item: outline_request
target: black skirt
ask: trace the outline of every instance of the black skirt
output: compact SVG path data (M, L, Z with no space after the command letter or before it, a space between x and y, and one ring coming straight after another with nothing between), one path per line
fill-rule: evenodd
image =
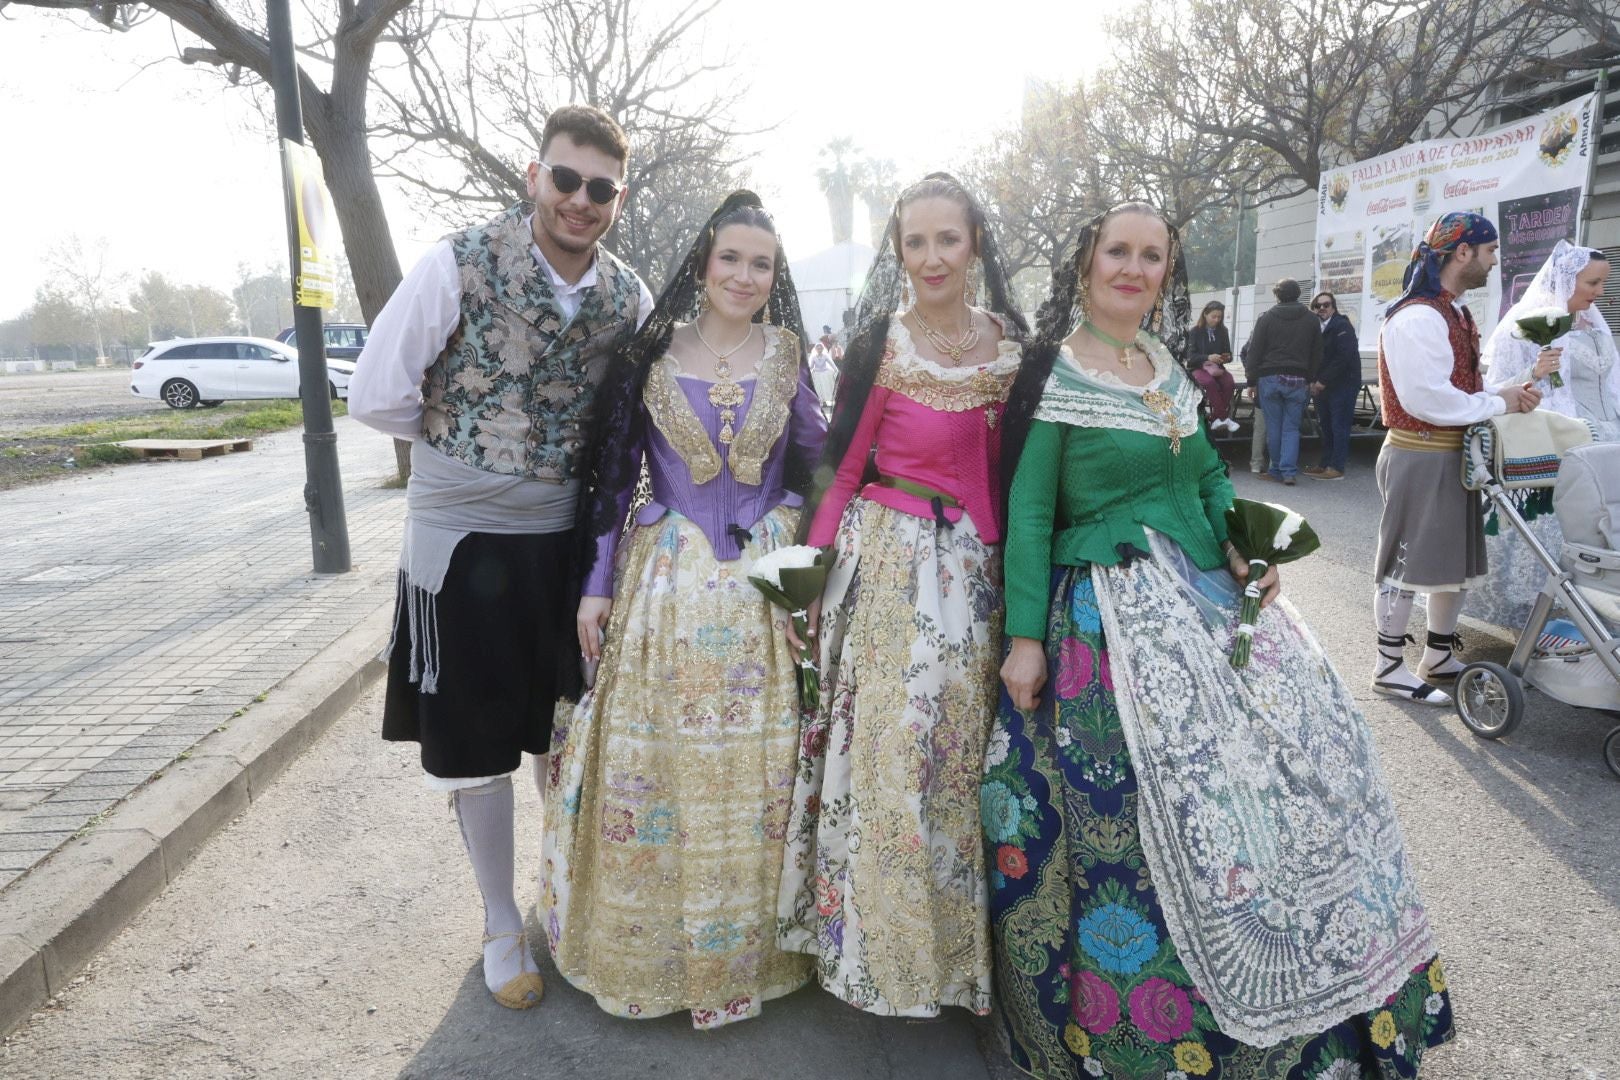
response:
M575 621L578 598L573 578L574 532L543 534L470 533L455 547L442 588L435 599L438 670L437 692L424 694L410 678L411 640L403 574L398 595L382 732L384 740L419 742L424 770L442 779L496 776L518 769L523 751L540 755L548 751L558 697L578 697L579 653Z

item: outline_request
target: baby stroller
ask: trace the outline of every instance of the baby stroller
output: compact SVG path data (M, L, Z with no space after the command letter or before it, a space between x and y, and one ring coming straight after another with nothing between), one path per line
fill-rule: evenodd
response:
M1487 661L1472 662L1459 674L1453 696L1457 713L1474 735L1498 739L1515 729L1524 715L1524 684L1567 704L1620 713L1620 566L1620 444L1596 444L1585 421L1539 411L1526 414L1511 414L1471 427L1464 436L1464 486L1484 493L1503 528L1514 528L1548 573L1506 667ZM1518 510L1513 491L1549 489L1565 542L1558 556L1547 551ZM1586 640L1550 646L1541 639L1556 604ZM1620 777L1620 726L1608 732L1602 748L1609 768Z

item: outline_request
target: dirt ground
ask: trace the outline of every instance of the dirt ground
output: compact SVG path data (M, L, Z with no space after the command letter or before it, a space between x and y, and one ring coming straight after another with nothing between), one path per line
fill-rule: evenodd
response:
M113 368L32 374L0 375L0 491L20 484L69 474L76 466L70 465L80 440L71 438L45 438L31 433L41 429L58 428L70 424L144 414L163 414L171 411L159 401L137 398L130 393L128 368Z

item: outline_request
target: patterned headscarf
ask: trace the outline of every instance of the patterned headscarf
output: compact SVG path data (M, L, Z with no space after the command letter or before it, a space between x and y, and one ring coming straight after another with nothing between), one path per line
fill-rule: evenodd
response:
M1411 299L1436 297L1441 292L1440 271L1443 257L1453 253L1462 244L1477 245L1488 244L1498 239L1498 230L1492 222L1482 215L1470 212L1455 211L1442 214L1431 226L1425 238L1414 251L1405 273L1403 293L1389 309L1390 314Z

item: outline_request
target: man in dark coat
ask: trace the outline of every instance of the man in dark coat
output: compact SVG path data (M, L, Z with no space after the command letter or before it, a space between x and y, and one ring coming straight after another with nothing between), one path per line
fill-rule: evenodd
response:
M1259 317L1250 338L1245 367L1250 385L1258 385L1258 400L1265 422L1270 467L1263 477L1292 486L1297 477L1299 436L1310 384L1316 380L1324 346L1319 322L1300 300L1301 288L1295 279L1283 278L1272 288L1278 303Z
M1355 406L1362 384L1359 342L1356 332L1348 317L1338 311L1334 294L1322 291L1313 298L1310 308L1320 322L1323 347L1322 360L1311 389L1321 430L1321 457L1318 466L1303 468L1303 472L1316 479L1340 479L1346 467Z

